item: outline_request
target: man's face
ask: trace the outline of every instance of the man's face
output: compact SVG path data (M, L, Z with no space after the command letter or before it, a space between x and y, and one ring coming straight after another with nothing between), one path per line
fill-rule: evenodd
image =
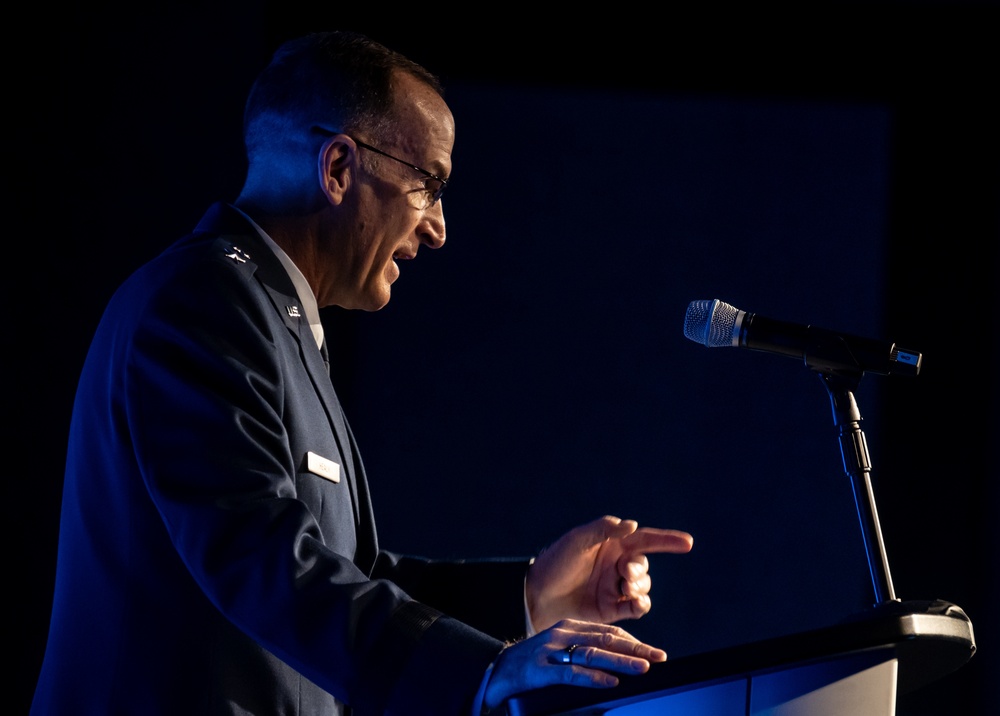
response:
M438 184L409 166L359 146L352 219L347 236L341 235L335 261L342 262L337 271L340 277L336 293L330 302L343 307L374 311L388 304L392 284L400 275L399 262L415 258L421 243L433 249L444 245L445 225L441 200L422 209L427 188L434 189ZM400 119L388 137L378 142L367 136L356 136L357 140L369 143L399 159L446 179L451 171L451 158L455 129L451 111L436 92L408 74L400 73L397 77L397 113Z

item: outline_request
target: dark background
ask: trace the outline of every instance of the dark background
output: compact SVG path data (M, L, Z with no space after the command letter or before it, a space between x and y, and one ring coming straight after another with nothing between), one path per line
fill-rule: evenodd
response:
M13 388L7 432L14 535L8 590L14 593L15 712L26 711L43 652L51 597L66 433L76 378L101 310L120 280L192 226L212 200L234 198L242 177L240 111L249 84L278 41L308 29L342 27L364 31L442 75L458 125L453 184L447 195L448 247L404 266L390 306L375 314L324 313L335 346L335 377L367 462L384 547L436 556L531 554L573 525L607 512L695 534L691 555L652 558L654 612L626 628L680 656L831 624L869 606L871 589L849 484L843 472L826 392L814 374L790 359L740 351L710 350L684 340L680 327L689 300L717 298L763 315L891 340L925 354L919 378L866 376L857 392L896 594L903 599L946 599L967 610L980 650L966 666L900 701L900 715L984 714L997 699L998 493L994 449L997 428L996 247L1000 209L996 131L997 4L976 2L810 3L807 8L662 10L655 16L625 5L541 21L535 6L446 12L433 6L346 14L299 3L212 3L123 11L31 11L7 29L7 135L8 301L16 326L5 333L4 361Z

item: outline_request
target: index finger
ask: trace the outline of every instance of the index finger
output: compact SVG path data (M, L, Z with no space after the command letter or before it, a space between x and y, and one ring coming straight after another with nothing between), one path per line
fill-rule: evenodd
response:
M622 546L625 551L632 553L687 553L693 548L693 536L686 532L678 530L641 527L622 539Z

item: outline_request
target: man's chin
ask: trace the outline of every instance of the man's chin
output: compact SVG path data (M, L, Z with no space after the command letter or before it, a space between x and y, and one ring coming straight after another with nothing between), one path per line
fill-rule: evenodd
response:
M390 286L386 286L384 290L375 295L370 296L368 301L362 306L362 310L373 312L380 310L388 304L391 297L391 290Z

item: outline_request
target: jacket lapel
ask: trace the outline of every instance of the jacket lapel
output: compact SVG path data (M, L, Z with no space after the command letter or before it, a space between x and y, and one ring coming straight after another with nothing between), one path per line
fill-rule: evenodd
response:
M324 354L318 348L291 279L275 254L243 216L231 207L221 203L213 206L199 225L197 230L217 234L233 244L233 248L255 265L254 276L268 295L275 310L297 344L300 357L323 406L337 442L343 463L341 467L350 490L355 522L361 528L367 530L370 523L369 509L360 510L359 505L368 505L367 489L361 461L344 413L331 380ZM359 564L366 564L375 554L359 554ZM359 549L368 544L369 540L358 539ZM375 543L372 529L371 544ZM359 486L365 494L359 495Z

